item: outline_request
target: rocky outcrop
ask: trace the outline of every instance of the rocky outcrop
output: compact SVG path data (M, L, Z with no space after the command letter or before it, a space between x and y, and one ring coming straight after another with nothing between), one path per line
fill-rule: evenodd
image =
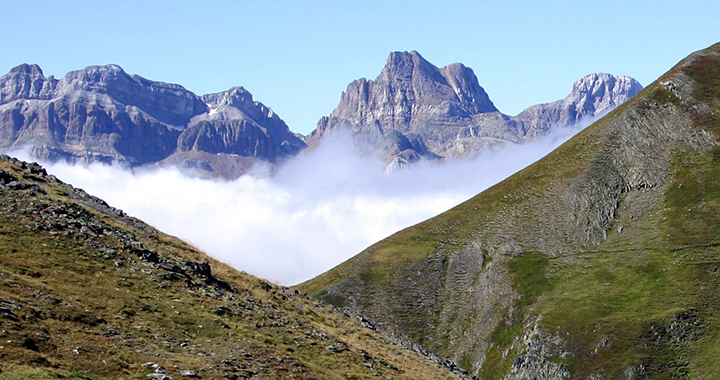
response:
M615 77L609 74L592 74L575 83L569 96L557 102L530 107L516 117L507 116L498 111L470 68L458 63L438 69L414 51L391 53L381 74L374 80L360 79L351 83L343 94L337 108L329 115L318 122L317 129L308 136L310 146L318 144L335 130L351 130L355 140L367 150L380 150L383 157L391 163L390 168L401 167L423 158L432 160L444 157L464 157L491 146L508 142L521 143L549 133L553 127L567 127L603 114L630 98L643 88L632 78L623 76ZM413 142L400 151L385 143L386 138Z
M38 65L32 65L24 64L14 68L6 75L0 78L0 105L18 99L51 99L58 81L53 77L45 78L41 69Z
M0 148L6 151L29 147L34 156L47 160L61 159L84 162L114 162L129 166L144 165L162 161L195 167L205 173L219 173L230 178L236 177L257 160L275 164L301 151L305 145L270 108L252 99L252 95L240 86L225 92L199 97L179 85L151 81L136 75L129 75L116 65L94 66L69 73L62 79L45 78L39 66L25 64L15 68L0 79ZM185 162L188 153L226 156L204 166ZM234 163L238 160L230 156L243 156L244 165L224 164L223 158ZM168 160L174 153L180 153L178 157Z

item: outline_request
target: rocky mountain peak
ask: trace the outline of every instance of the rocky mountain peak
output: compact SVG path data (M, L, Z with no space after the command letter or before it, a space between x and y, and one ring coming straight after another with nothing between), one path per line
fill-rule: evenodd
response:
M12 69L9 73L9 75L27 75L44 77L42 70L39 65L35 64L28 64L24 63Z
M45 78L39 66L26 64L17 67L0 79L0 148L11 149L29 146L33 155L44 160L66 159L72 161L89 162L93 161L116 162L133 166L155 163L165 164L175 152L180 154L170 163L184 167L199 167L218 176L235 179L258 160L275 163L299 152L306 146L271 109L253 99L252 95L242 87L234 87L227 91L200 97L179 85L149 80L137 75L130 75L117 65L90 66L67 74L63 79Z
M14 68L7 74L0 78L0 105L18 99L47 99L51 96L57 82L54 77L46 78L38 65L34 64L23 64Z
M67 85L72 84L83 88L87 90L94 90L103 89L109 84L121 81L129 82L133 79L118 65L110 64L111 65L97 66L89 66L83 69L70 72L64 78Z
M244 108L255 103L252 94L243 87L241 86L237 86L222 92L204 95L201 97L203 101L207 103L210 107L217 108L224 106L232 106L238 108Z
M358 141L372 149L382 147L384 138L394 132L399 132L409 139L418 143L414 148L414 156L421 155L420 150L434 150L457 135L458 130L470 125L474 116L481 113L496 112L497 110L471 69L459 63L439 68L425 59L416 50L410 52L391 52L380 74L375 80L360 79L352 82L342 96L338 107L327 117L323 117L318 123L318 128L307 138L311 146L317 143L327 134L341 128L352 128Z
M253 99L253 95L242 86L236 86L226 91L204 95L200 98L211 108L207 118L215 119L230 120L235 119L239 120L244 119L251 119L264 125L263 121L273 120L274 123L282 124L282 129L289 129L281 119L274 113L272 109L266 106L262 103Z
M596 73L587 75L574 83L570 93L566 98L555 102L531 106L518 115L515 119L523 123L525 127L525 137L534 137L546 134L554 127L568 127L603 115L631 98L642 90L643 86L634 79L628 76L615 76L605 73Z
M416 99L421 102L434 103L439 99L461 103L463 108L467 109L470 114L498 111L480 84L477 78L472 70L460 63L454 63L442 68L438 68L421 56L418 52L414 50L410 52L391 52L382 72L375 82L384 84L391 87L413 92Z
M566 102L574 102L583 105L584 108L590 108L597 113L602 112L612 107L619 105L642 90L643 86L634 79L628 76L615 76L605 73L589 74L573 84L571 94L566 98Z
M400 80L404 79L409 80L415 75L420 75L424 74L428 76L436 76L438 69L433 65L422 57L417 51L412 51L410 52L391 52L387 60L381 76L386 75Z

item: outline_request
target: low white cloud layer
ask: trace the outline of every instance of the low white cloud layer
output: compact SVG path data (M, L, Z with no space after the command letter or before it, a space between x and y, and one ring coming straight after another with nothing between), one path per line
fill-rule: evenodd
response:
M234 181L214 181L188 177L171 168L131 171L103 164L79 165L42 163L49 172L166 232L184 239L212 256L237 268L286 285L296 284L328 270L374 243L401 229L434 216L469 198L542 157L578 130L565 130L561 133L524 145L509 144L471 159L459 160L440 165L422 164L387 174L381 161L355 155L347 140L340 138L287 162L275 176L245 175ZM28 155L16 154L27 161Z

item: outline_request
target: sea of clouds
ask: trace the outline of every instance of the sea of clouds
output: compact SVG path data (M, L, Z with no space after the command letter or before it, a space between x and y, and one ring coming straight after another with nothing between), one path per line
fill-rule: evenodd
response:
M191 178L172 168L139 169L131 170L104 164L78 165L42 162L48 171L63 180L105 200L111 205L145 221L165 232L181 238L234 267L285 285L293 285L316 276L358 253L368 246L396 232L447 210L525 167L547 154L581 129L563 129L544 138L522 145L508 144L471 158L439 164L421 163L402 170L385 172L385 164L374 158L357 154L348 138L337 136L310 152L304 153L285 163L275 175L249 174L232 181ZM25 152L12 152L20 158L33 161Z

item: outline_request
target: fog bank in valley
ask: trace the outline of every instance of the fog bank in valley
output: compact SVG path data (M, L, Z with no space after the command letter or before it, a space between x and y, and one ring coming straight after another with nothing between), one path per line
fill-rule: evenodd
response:
M285 285L292 285L324 272L392 233L438 214L469 198L542 157L579 130L566 130L525 145L508 144L471 158L441 164L421 163L402 170L386 173L384 164L378 160L355 153L348 138L338 136L310 152L304 153L283 165L275 175L250 174L233 181L193 179L172 168L141 168L132 171L104 164L72 165L65 163L42 163L50 172L65 181L105 200L110 204L198 247L212 256L237 268ZM24 152L13 152L21 159L32 161Z

